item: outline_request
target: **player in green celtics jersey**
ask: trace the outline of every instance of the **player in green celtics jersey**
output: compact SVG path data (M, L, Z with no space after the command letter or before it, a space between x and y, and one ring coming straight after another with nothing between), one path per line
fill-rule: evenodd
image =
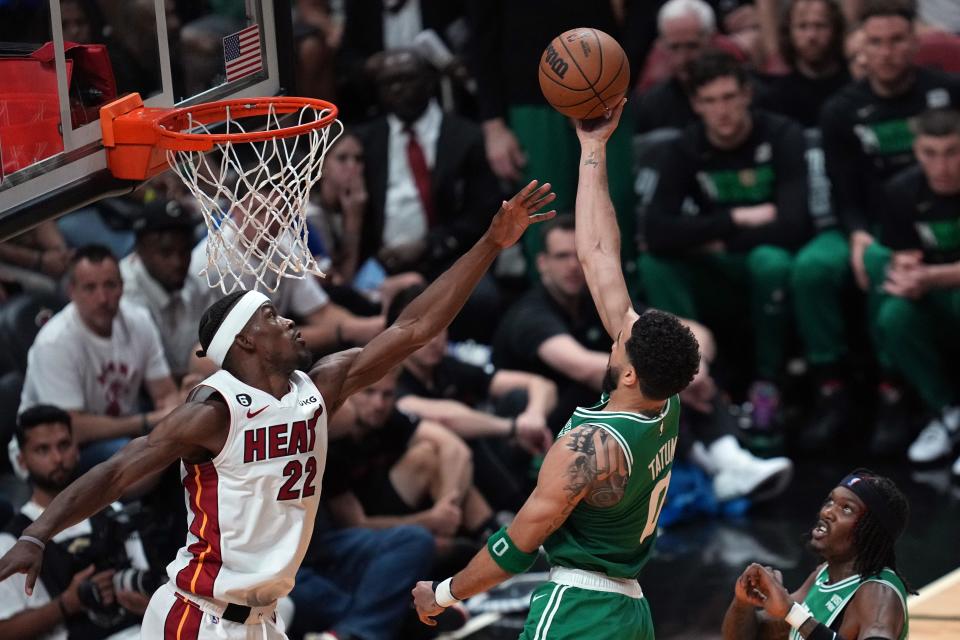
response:
M723 640L905 640L909 633L907 596L911 589L896 567L895 542L906 527L909 511L907 500L892 481L864 469L857 469L848 475L832 490L820 509L817 522L810 533L809 546L826 561L811 573L798 590L791 594L784 588L779 571L752 563L737 581L735 595L723 622Z
M606 181L606 141L616 128L623 104L610 111L609 117L577 124L582 150L576 206L576 244L591 295L607 332L614 339L599 404L576 410L545 457L536 487L510 526L494 534L463 571L439 583L419 582L412 593L421 621L432 626L432 617L457 601L486 590L531 566L542 544L551 566L550 579L532 594L529 614L520 640L571 640L575 639L650 640L654 637L651 615L636 577L652 553L659 516L669 484L678 433L679 393L691 382L699 367L699 347L693 333L671 314L651 310L637 315L630 300L621 267L619 232Z

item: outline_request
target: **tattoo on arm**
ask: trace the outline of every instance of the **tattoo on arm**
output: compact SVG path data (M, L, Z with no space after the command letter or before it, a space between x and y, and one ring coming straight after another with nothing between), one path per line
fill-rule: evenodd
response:
M596 157L596 152L592 150L584 161L584 166L598 166L599 163Z
M567 470L567 489L569 500L575 500L579 495L589 505L602 508L613 506L622 499L627 484L628 476L624 455L620 446L607 431L596 425L586 425L571 433L568 448L577 454Z

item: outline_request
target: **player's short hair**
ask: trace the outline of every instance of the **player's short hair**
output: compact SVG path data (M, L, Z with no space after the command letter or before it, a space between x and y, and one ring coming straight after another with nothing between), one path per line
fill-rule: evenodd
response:
M749 85L749 78L744 66L729 53L718 50L709 50L688 64L686 77L684 85L689 96L695 97L698 90L702 87L720 78L733 77L742 88Z
M76 265L84 259L94 264L98 264L106 260L110 260L119 267L119 263L116 257L110 249L104 245L95 243L91 243L78 248L73 255L68 264L68 270L69 278L72 282Z
M20 449L24 448L28 431L41 425L48 424L63 424L72 435L72 423L70 415L61 408L51 405L40 404L26 410L18 416L15 431L15 436Z
M912 126L915 135L922 136L942 137L960 134L960 111L952 109L930 109L923 112L913 119Z
M387 326L393 325L407 306L425 290L425 286L418 284L414 284L403 289L395 294L386 312L385 320Z
M861 24L865 23L868 19L876 17L887 17L896 16L901 17L912 23L916 18L917 13L915 0L863 0L861 7L860 16Z
M541 238L543 247L540 251L546 252L547 238L554 230L575 231L575 216L571 213L568 212L559 214L552 219L541 225Z
M713 8L703 0L668 0L660 9L657 16L658 31L662 34L665 23L671 20L693 14L698 18L703 34L712 35L716 30L716 18Z
M201 317L199 325L198 336L201 347L204 352L208 349L213 338L231 309L247 291L235 291L227 295L210 305L205 311Z
M665 400L683 390L693 379L698 370L700 362L699 345L692 332L671 313L650 309L641 314L630 329L630 336L625 343L627 357L637 374L641 393L650 400Z
M838 0L788 0L783 6L780 16L779 31L779 45L781 56L789 67L796 67L797 53L790 36L791 24L794 7L801 2L819 1L826 5L831 31L831 40L829 46L829 57L845 66L846 62L844 50L844 41L846 33L846 22Z

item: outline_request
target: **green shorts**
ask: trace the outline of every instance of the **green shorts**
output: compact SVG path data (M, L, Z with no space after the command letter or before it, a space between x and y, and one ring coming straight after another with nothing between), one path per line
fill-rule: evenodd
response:
M535 590L531 596L530 610L519 640L654 640L653 621L646 598L635 598L615 593L604 592L546 582Z

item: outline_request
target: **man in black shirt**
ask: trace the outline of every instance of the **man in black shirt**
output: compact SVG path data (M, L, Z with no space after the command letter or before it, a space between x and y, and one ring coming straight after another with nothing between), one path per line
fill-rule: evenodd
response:
M797 325L821 390L814 419L804 433L803 444L813 451L827 445L846 424L849 411L846 388L846 375L841 366L848 352L842 301L848 293L851 277L864 292L868 285L863 253L874 240L878 213L883 208L884 182L914 162L909 119L927 109L960 105L960 82L956 77L916 66L912 61L916 45L912 9L900 0L870 0L864 3L862 26L867 77L840 90L823 108L821 118L825 158L834 196L834 208L844 228L823 231L798 253L794 267L793 288ZM871 448L876 453L895 453L896 434L904 433L902 395L886 374L878 392L879 418ZM877 345L875 318L876 300L868 294L868 319L872 337ZM888 355L876 349L882 369L891 369Z
M502 370L474 365L447 354L447 332L443 331L426 345L405 360L398 381L398 408L404 413L440 424L463 438L473 451L474 483L495 509L516 511L522 505L533 485L530 469L531 456L544 454L553 442L553 434L548 427L548 419L557 403L556 385L544 377L522 371ZM395 319L424 289L414 285L398 293L391 303L387 313L387 319ZM555 432L561 429L564 418L554 419Z
M833 0L790 0L782 9L780 33L781 56L791 70L788 74L766 78L759 87L755 103L757 107L787 116L802 124L806 128L815 127L818 123L821 108L828 98L850 81L843 50L845 28L843 15L837 2Z
M332 517L339 527L384 528L408 524L420 525L432 532L437 539L448 540L462 532L471 534L481 532L493 516L492 510L473 485L470 450L457 435L434 422L413 420L396 409L396 389L399 367L357 395L339 411L346 412L343 422L354 425L349 433L330 442L323 494Z
M935 416L908 449L908 458L915 463L926 463L946 457L960 440L960 399L955 382L957 372L952 370L960 344L956 329L960 322L960 112L953 110L937 110L924 113L915 120L914 150L920 165L899 173L887 186L885 215L881 226L880 241L867 248L865 258L872 288L883 288L877 321L882 347ZM952 468L960 476L959 458Z
M659 181L646 217L646 237L649 253L640 258L640 273L651 305L680 316L699 320L748 316L752 322L755 358L750 396L755 427L767 431L777 422L779 399L777 383L782 371L789 316L786 299L793 252L808 238L807 175L804 134L798 124L779 116L749 109L751 90L744 69L728 54L708 53L691 65L688 86L693 107L703 121L688 128L682 137L664 150L659 167Z

